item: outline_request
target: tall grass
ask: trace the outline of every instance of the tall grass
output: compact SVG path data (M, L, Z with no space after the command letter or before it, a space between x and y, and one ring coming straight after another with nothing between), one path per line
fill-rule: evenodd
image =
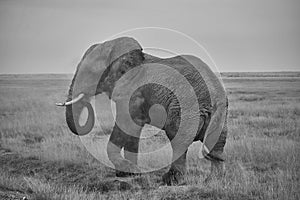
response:
M213 183L209 185L203 185L203 181L209 172L209 162L199 158L199 143L195 143L189 148L188 157L188 171L186 177L187 187L158 187L160 177L165 169L160 172L150 173L142 176L145 181L141 183L138 178L132 180L133 189L123 191L117 191L123 187L118 186L117 190L110 190L103 192L103 185L96 185L99 178L101 184L110 184L102 181L110 179L112 171L103 165L99 164L88 152L78 137L74 136L69 130L65 122L63 109L55 107L54 102L65 100L70 80L65 77L58 77L52 74L50 78L43 76L26 77L20 76L0 76L0 123L1 149L8 149L22 157L13 157L10 159L26 159L11 165L8 157L0 156L0 180L7 180L0 183L16 191L16 187L28 194L37 199L99 199L103 198L134 199L146 198L159 199L173 199L177 198L188 199L200 198L209 199L299 199L300 173L300 147L299 142L300 104L299 76L290 77L285 73L281 76L277 72L270 77L239 74L230 73L224 80L229 97L229 130L225 153L227 158L226 163L226 175L223 181ZM30 169L36 165L29 162L27 169L16 166L25 161L35 157L47 170ZM84 181L75 181L84 177L95 187L102 188L101 193L87 190ZM106 121L108 131L112 125L112 116L107 116ZM82 165L85 170L85 174L79 174ZM19 170L19 175L15 176L10 172ZM68 169L69 164L73 164L74 170ZM35 170L40 173L30 174L30 170ZM53 177L47 178L46 174ZM74 185L70 184L74 179ZM57 167L46 167L52 165Z

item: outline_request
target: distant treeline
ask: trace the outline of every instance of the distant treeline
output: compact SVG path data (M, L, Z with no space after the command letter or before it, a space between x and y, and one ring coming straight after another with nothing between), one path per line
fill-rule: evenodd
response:
M221 72L221 76L224 77L300 77L300 71L293 71L295 72L290 71L288 72Z

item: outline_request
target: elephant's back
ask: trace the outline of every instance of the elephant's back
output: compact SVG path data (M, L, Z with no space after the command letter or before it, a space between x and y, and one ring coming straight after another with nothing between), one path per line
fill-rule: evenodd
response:
M169 58L164 58L164 59L153 56L146 54L145 55L145 59L144 64L150 63L152 64L156 63L158 64L165 65L175 70L181 74L189 83L192 86L198 100L199 107L200 111L205 109L205 112L209 112L212 104L210 95L207 84L206 84L205 80L197 68L197 66L194 66L189 62L182 56L178 56ZM163 94L162 90L158 93ZM182 82L178 82L179 85ZM180 87L180 85L177 86Z

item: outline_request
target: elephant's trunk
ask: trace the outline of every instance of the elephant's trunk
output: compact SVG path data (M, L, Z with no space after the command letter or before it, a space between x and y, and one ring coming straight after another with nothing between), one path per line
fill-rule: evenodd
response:
M68 126L73 133L77 135L85 135L89 133L92 129L94 126L95 117L94 113L93 108L89 102L82 100L83 96L84 95L78 95L78 97L74 98L74 99L58 105L61 106L66 106L66 121ZM80 115L82 114L83 110L86 107L88 111L88 116L86 122L82 125L79 123L80 119Z

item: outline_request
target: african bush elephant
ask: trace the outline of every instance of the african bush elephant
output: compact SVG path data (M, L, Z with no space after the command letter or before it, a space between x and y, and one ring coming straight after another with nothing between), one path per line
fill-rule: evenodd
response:
M67 101L61 105L66 106L66 119L68 126L72 132L78 135L88 134L94 126L95 117L93 108L90 103L90 98L98 94L105 93L111 99L116 102L116 123L111 134L107 148L107 155L117 170L116 176L128 175L128 169L124 167L129 163L130 168L136 164L141 130L145 124L151 124L150 108L154 105L161 105L166 114L163 123L157 126L165 131L168 138L170 139L173 151L173 159L170 169L163 177L163 183L169 185L181 183L186 169L186 157L188 146L194 141L200 140L206 145L202 152L205 158L211 161L211 173L210 177L223 175L223 149L226 141L227 131L226 123L228 102L224 87L217 77L204 62L195 56L185 55L162 59L142 52L142 48L138 42L132 38L122 37L91 46L84 55L78 66L70 87ZM186 80L168 83L168 79L162 80L161 76L165 69L174 71ZM85 106L89 112L85 125L79 125L79 115ZM188 124L197 117L197 122L194 133ZM145 84L138 86L131 94L129 91L135 83L141 81ZM187 124L182 134L177 137L180 124ZM120 153L123 147L125 152L123 159ZM179 103L186 99L185 108ZM123 97L130 94L129 100L125 101ZM171 89L164 85L159 81L164 81ZM182 86L184 82L188 83L188 87ZM175 93L178 88L182 88L180 92ZM125 115L128 111L130 119ZM144 81L150 77L151 81ZM192 99L191 94L197 98ZM184 109L188 110L184 114ZM121 79L121 83L117 84Z

